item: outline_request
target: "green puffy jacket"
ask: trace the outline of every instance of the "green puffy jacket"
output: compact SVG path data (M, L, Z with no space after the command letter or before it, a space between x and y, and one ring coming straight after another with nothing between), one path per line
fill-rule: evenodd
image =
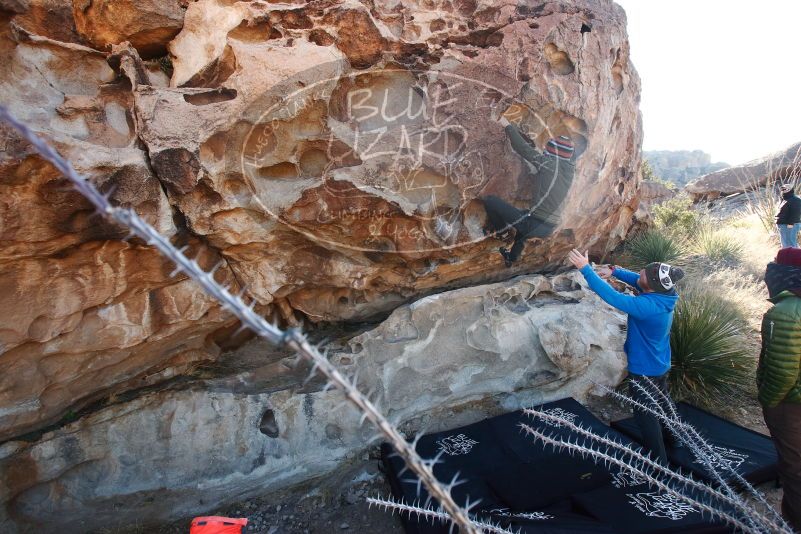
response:
M761 332L762 336L762 345L757 372L757 381L759 392L759 402L766 407L773 407L782 401L796 403L801 403L801 380L799 374L801 367L801 298L789 291L783 291L770 300L775 304L763 317Z

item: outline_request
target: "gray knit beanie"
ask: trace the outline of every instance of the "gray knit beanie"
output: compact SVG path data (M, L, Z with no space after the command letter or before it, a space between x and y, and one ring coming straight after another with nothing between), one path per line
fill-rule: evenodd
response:
M658 262L652 262L645 267L645 273L649 288L655 292L664 293L669 291L674 288L676 282L684 277L684 273L682 269Z

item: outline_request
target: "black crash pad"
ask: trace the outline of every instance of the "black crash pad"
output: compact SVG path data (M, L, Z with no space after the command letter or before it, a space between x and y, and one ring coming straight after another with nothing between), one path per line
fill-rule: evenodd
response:
M627 480L615 466L609 469L592 461L547 447L521 431L519 424L524 423L556 436L575 436L566 428L535 419L517 411L451 430L423 436L418 442L417 449L423 458L432 458L442 449L441 463L433 468L439 481L449 482L457 472L464 483L454 488L453 495L459 505L482 499L472 511L479 519L487 519L524 534L579 534L595 532L656 533L680 532L697 533L730 532L727 528L663 495L659 491L636 480ZM408 502L426 502L427 494L424 487L418 488L414 474L404 468L404 461L385 442L382 446L382 461L395 498ZM574 399L564 399L537 407L569 418L574 422L601 435L607 435L623 443L634 444L629 438L605 425ZM443 534L449 531L450 525L422 520L402 514L406 531L411 534Z
M673 495L646 484L640 484L621 486L608 486L573 496L573 500L577 508L607 525L613 527L615 532L622 534L657 534L680 533L707 534L732 532L732 528L720 521L713 520L709 514Z
M550 506L533 512L516 512L508 508L490 509L480 514L482 519L489 518L495 524L499 524L511 531L523 534L570 534L613 533L617 530L584 513L577 511L571 499L566 499Z
M611 477L605 468L589 460L556 451L537 442L520 429L519 423L546 429L553 435L567 435L567 430L527 416L520 410L467 426L424 436L418 442L417 451L424 458L432 458L442 449L442 462L434 467L434 473L441 482L450 482L456 473L465 483L455 487L453 493L457 503L462 505L480 498L481 502L473 509L476 514L518 528L523 532L551 532L555 533L604 532L606 528L593 518L571 510L570 495L608 485ZM429 495L421 485L419 494L415 475L408 470L402 473L404 462L386 442L382 447L382 458L394 496L407 502L425 501ZM571 417L573 421L602 434L611 433L624 442L630 441L602 423L577 401L568 398L538 407ZM403 517L407 532L421 534L447 532L449 527L408 518L404 513Z

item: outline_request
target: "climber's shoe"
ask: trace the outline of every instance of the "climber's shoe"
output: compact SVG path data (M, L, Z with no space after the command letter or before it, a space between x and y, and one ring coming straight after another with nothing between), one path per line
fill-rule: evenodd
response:
M516 230L513 228L507 228L497 236L502 241L507 242L513 240L516 234Z
M513 239L515 235L516 231L513 227L508 227L502 231L498 231L491 228L486 227L482 229L485 237L491 237L498 240L503 242L507 242Z
M513 262L512 261L510 253L506 248L502 247L498 249L504 260L505 265L507 268L511 267Z

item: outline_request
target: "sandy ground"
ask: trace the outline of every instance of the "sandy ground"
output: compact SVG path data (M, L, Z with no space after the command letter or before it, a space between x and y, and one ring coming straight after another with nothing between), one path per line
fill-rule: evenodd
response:
M403 533L400 517L367 505L366 496L390 496L391 492L385 477L379 468L379 448L375 447L353 464L343 467L332 476L322 480L313 481L301 488L260 496L226 506L202 515L218 515L230 517L246 517L249 521L247 533L252 534L316 534L342 532L377 533ZM129 526L124 528L102 531L109 534L188 534L191 518L187 517L169 524L152 527Z

